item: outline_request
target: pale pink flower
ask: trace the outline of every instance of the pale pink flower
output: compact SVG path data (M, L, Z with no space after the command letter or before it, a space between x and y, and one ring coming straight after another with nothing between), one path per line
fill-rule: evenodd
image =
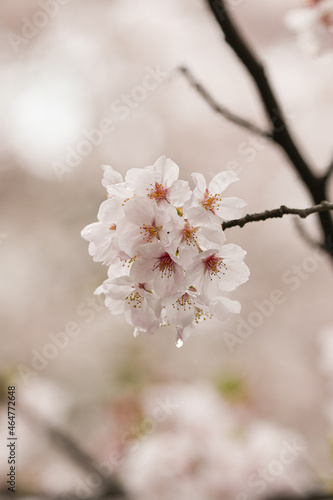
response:
M131 277L137 282L141 282L153 280L154 290L159 297L166 297L183 290L185 281L183 268L179 265L171 255L165 251L164 247L159 243L153 243L143 246L140 250L140 255L137 260L133 263L130 273Z
M116 224L109 226L100 222L96 222L88 225L81 232L81 236L85 239L90 242L88 250L89 253L95 262L102 262L102 264L108 266L117 259L120 258L125 260L129 259L129 256L120 250L118 246L118 236L116 233Z
M189 336L195 326L205 320L210 319L214 316L221 320L226 320L230 313L240 313L240 304L237 302L224 297L218 296L211 301L206 301L197 291L194 287L191 287L179 296L172 296L164 302L167 323L176 327L177 334L176 343L177 347L181 347L183 343Z
M156 313L156 297L153 293L151 284L147 283L137 283L129 276L121 276L114 279L108 279L103 284L95 293L105 293L105 306L114 314L118 314L125 313L125 317L128 323L137 329L149 333L153 333L160 327L160 320Z
M121 218L125 215L124 208L125 203L123 199L119 197L112 197L102 202L99 209L97 218L101 222L107 225L117 224Z
M194 257L190 265L187 270L186 282L188 286L193 285L199 292L204 297L208 299L213 299L221 291L231 291L247 281L249 276L249 269L243 261L246 252L236 245L232 244L226 244L220 249L207 250Z
M207 187L206 181L203 175L199 173L193 173L191 176L196 186L193 192L192 200L192 204L201 206L204 209L211 215L215 215L221 219L228 220L240 218L243 214L243 208L247 205L244 201L236 197L223 198L222 194L228 186L239 179L234 171L225 171L215 175Z
M170 159L165 156L161 156L154 164L143 169L130 169L127 173L125 179L129 188L134 191L137 196L146 196L157 203L164 205L167 203L180 208L191 196L191 191L186 181L178 180L179 172L179 167Z
M124 210L125 216L121 219L117 225L117 232L119 240L119 245L122 250L132 257L138 255L141 246L148 243L160 242L164 245L168 244L168 239L166 225L170 220L170 216L154 202L148 198L140 198L134 197L125 204Z
M106 188L109 198L116 197L120 197L123 201L130 198L134 195L134 191L129 188L127 183L123 179L122 175L116 171L110 166L102 165L103 174L102 185Z
M182 218L175 212L172 217L172 229L169 237L170 243L166 246L166 250L178 257L181 264L186 269L193 258L201 251L213 246L218 248L222 246L225 241L225 237L220 222L213 221L198 207L193 207L187 209Z

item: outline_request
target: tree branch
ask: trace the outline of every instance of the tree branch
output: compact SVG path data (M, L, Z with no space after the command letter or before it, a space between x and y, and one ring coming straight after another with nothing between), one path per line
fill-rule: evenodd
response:
M246 224L251 222L264 221L268 219L277 218L281 218L287 214L291 214L296 215L302 218L306 218L311 214L326 211L333 210L333 204L323 200L320 204L304 209L289 208L284 205L280 206L280 208L265 211L260 213L248 214L242 218L223 222L222 227L223 230L229 228L239 226L237 227L242 227Z
M326 172L323 177L324 182L327 183L328 180L333 173L333 158L332 160L328 167Z
M97 499L109 498L113 497L125 499L128 498L119 482L111 475L106 477L99 468L98 464L95 465L93 458L83 450L81 448L74 440L59 429L52 426L40 417L35 415L27 408L21 405L21 411L25 419L30 422L33 426L37 427L39 431L42 430L59 448L63 450L72 461L83 470L84 470L88 473L96 473L100 476L101 482L95 493L94 498Z
M272 125L273 131L272 137L275 143L279 145L289 159L292 164L307 188L315 204L319 204L322 200L327 198L326 181L325 177L317 177L313 172L305 159L304 159L290 134L285 116L284 115L270 83L266 75L264 67L236 28L227 11L224 0L206 0L220 27L224 35L226 41L246 68L251 75L260 97L267 116ZM333 248L329 243L333 238L333 222L330 214L326 211L319 213L320 222L325 243L323 245L328 253L333 257Z
M178 68L180 72L184 75L189 82L197 91L213 110L223 116L228 120L239 126L248 130L254 134L261 136L268 139L272 139L272 132L263 130L250 122L238 116L230 111L226 108L219 104L205 88L202 84L198 82L188 68L183 66Z

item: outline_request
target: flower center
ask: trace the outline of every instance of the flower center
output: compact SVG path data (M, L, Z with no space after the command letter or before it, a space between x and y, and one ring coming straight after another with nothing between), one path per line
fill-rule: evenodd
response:
M159 239L159 229L161 228L156 227L155 222L153 222L152 225L146 225L140 226L140 234L142 234L143 241L148 242L146 243L151 242L155 238Z
M202 199L201 204L206 210L210 210L215 215L215 211L218 207L220 201L221 203L221 198L219 194L214 194L216 195L209 194L208 189L206 189L205 192L203 200Z
M135 308L141 308L142 301L142 297L136 290L132 292L125 298L125 299L129 305Z
M147 195L149 198L158 202L162 200L166 200L167 192L168 192L168 188L164 188L164 186L156 182L155 183L154 187L153 184L149 194Z
M158 260L155 264L153 268L153 270L159 269L160 273L161 272L162 276L170 277L172 274L174 267L174 261L173 261L168 253L164 253Z
M188 293L184 293L176 302L174 306L175 307L176 307L178 311L181 308L185 311L192 308L192 301L190 296Z
M220 277L219 273L225 274L225 269L227 269L224 263L222 258L218 257L214 254L203 261L206 269L210 275L211 276L216 276Z
M182 230L182 241L189 245L191 245L196 246L196 242L197 238L195 233L198 229L198 227L195 228L189 225L188 221L186 219L184 228Z
M195 308L196 312L195 317L195 321L197 324L201 322L201 321L205 321L208 319L212 319L213 317L213 315L206 312L201 309L202 308Z

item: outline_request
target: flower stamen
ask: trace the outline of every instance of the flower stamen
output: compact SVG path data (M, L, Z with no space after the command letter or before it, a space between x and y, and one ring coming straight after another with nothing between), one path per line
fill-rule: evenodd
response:
M201 202L202 207L210 211L215 215L215 210L218 208L219 204L222 200L219 194L215 194L215 195L209 193L208 189L206 189L205 192L203 200Z
M155 222L154 222L150 225L146 225L140 226L140 234L142 234L143 241L149 243L147 242L152 242L155 238L159 239L159 233L160 227L156 227Z
M190 226L187 220L185 220L185 225L183 229L182 230L182 242L184 242L188 245L191 245L196 246L197 244L197 240L196 231L200 228L198 227L194 227Z
M172 275L174 268L175 263L173 261L168 253L164 253L157 261L154 266L153 270L159 269L162 275L168 277L168 278Z
M216 276L220 278L220 273L225 274L225 270L227 269L222 257L218 257L214 254L204 260L204 263L206 271L210 274L212 280L212 276Z
M163 185L156 182L155 181L155 185L151 184L152 187L149 194L147 195L149 198L158 202L162 200L166 200L167 192L168 192L168 188L164 188L164 186Z

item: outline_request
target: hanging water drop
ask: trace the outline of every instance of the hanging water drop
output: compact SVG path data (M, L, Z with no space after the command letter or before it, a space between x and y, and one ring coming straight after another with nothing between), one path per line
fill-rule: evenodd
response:
M177 348L181 348L182 347L184 342L183 341L182 339L178 338L176 341L176 346Z

